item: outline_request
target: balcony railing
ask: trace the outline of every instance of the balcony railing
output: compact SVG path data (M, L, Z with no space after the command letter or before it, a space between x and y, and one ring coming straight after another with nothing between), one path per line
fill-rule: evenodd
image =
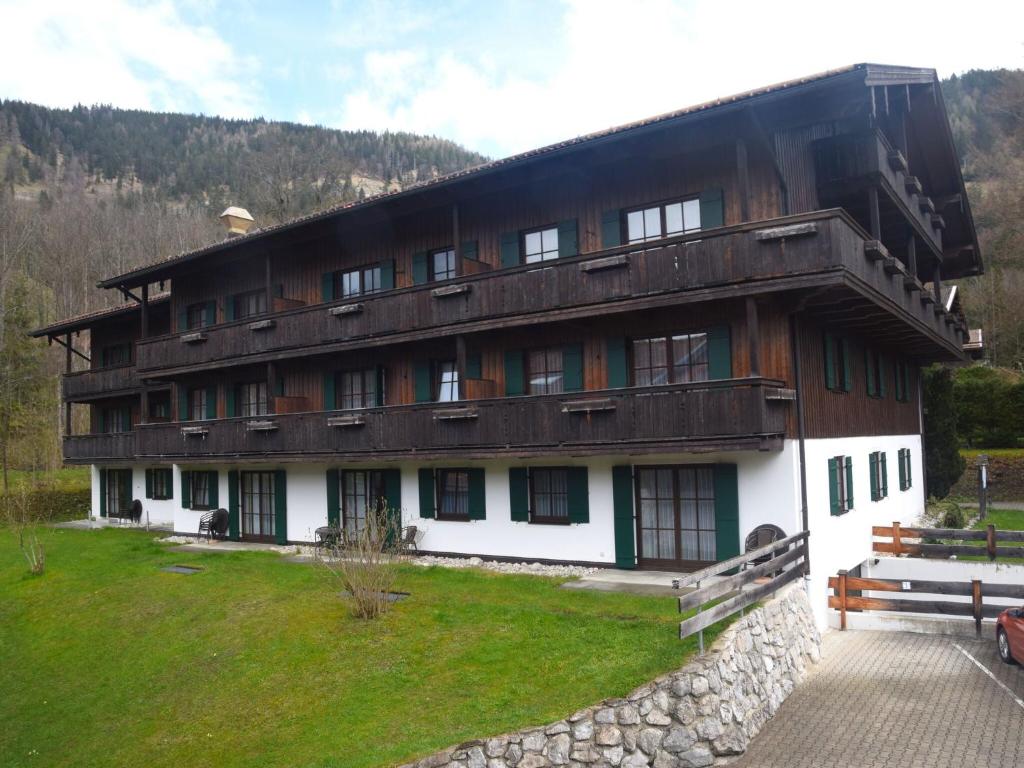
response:
M777 381L753 378L665 386L388 407L356 411L315 412L183 423L139 425L139 457L184 460L240 457L357 459L458 457L483 458L499 455L583 454L613 450L648 453L673 450L779 449L785 430L790 392Z
M750 291L808 287L841 269L864 274L878 265L865 262L865 232L842 210L829 210L689 234L649 244L644 250L626 246L564 259L462 277L447 282L406 288L329 304L314 305L266 317L273 323L244 321L204 328L199 339L184 341L178 334L147 339L137 344L138 369L150 375L170 375L367 346L384 342L410 341L501 326L525 325L544 320L578 318L611 312L699 300L727 293L740 283ZM881 273L867 276L884 292L909 307L914 319L921 319L959 349L959 339L933 316L923 314L916 300L903 302L904 284Z
M111 367L91 369L64 375L62 379L62 392L65 400L86 400L131 392L139 385L135 366L130 364Z
M63 441L64 460L68 463L100 463L110 461L133 460L136 454L136 432L130 432L66 436Z

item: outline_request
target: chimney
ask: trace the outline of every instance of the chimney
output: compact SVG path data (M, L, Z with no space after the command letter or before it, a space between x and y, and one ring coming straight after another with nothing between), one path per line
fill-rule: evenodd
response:
M225 227L229 238L246 234L253 225L254 219L246 209L234 206L230 206L221 214L219 218Z

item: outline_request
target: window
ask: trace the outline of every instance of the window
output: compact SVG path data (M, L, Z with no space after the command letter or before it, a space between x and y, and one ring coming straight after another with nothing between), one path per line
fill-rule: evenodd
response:
M157 468L151 470L152 484L152 498L158 500L172 499L173 495L172 484L173 477L171 468Z
M708 349L708 334L703 332L634 340L632 344L633 360L633 386L651 386L672 383L682 383L709 380Z
M241 320L266 313L267 309L266 291L262 290L256 290L235 295L232 300L234 309L234 319Z
M373 369L356 370L337 373L337 407L343 410L352 410L376 407L378 403L377 380L377 372Z
M828 460L830 503L830 511L833 516L841 515L853 509L853 483L852 458L845 456L837 456Z
M627 240L629 244L644 242L701 230L699 199L694 198L686 200L651 206L626 212Z
M453 248L448 248L430 252L429 259L431 279L435 281L440 281L454 278L457 276L456 271L456 263L455 252Z
M117 407L104 408L101 414L102 420L100 432L109 434L130 432L132 429L130 408L126 406L121 406Z
M895 386L896 400L900 402L908 402L910 398L910 385L909 366L906 362L898 361L895 367Z
M706 562L717 560L717 543L714 486L714 470L710 467L679 467L666 466L640 468L636 470L640 533L639 554L644 560Z
M838 391L847 392L851 391L852 381L851 374L849 344L847 340L837 337L827 332L824 336L824 353L826 388L832 391Z
M372 513L386 502L383 471L345 470L341 472L341 508L343 530L348 534L356 534L364 528L368 512Z
M910 449L900 449L898 453L899 477L900 490L903 491L909 490L912 486L912 470L911 453Z
M527 378L529 389L529 394L534 395L560 393L564 391L563 352L561 348L550 348L529 351L527 355Z
M529 472L530 502L530 521L537 523L569 523L568 482L568 470L564 468L532 468Z
M211 496L210 491L210 484L211 474L215 476L217 474L203 471L193 471L189 473L190 493L190 509L197 510L209 510L211 507L210 500Z
M208 393L206 388L200 387L188 389L188 420L197 421L207 419L207 413Z
M453 519L458 520L469 519L469 470L463 469L439 469L437 473L437 519Z
M205 303L196 303L188 305L186 309L186 328L189 330L198 329L206 326L207 306Z
M243 536L250 538L267 539L275 536L276 511L275 506L274 472L240 472L240 512Z
M885 364L883 357L877 350L865 349L865 372L867 395L874 398L884 398L886 393Z
M557 259L559 255L558 230L556 226L524 232L522 245L524 260L527 264Z
M150 396L149 405L149 419L152 421L170 421L171 415L170 398L165 394L158 398L155 394Z
M128 515L132 501L132 469L109 469L105 470L106 476L105 504L108 517L123 517Z
M131 344L118 344L109 346L103 348L101 354L101 365L104 367L110 367L129 364L131 361Z
M887 481L887 465L885 452L874 452L869 455L869 466L871 495L872 501L878 501L886 498L888 494Z
M336 272L335 296L343 298L382 291L382 270L380 265L376 265Z
M459 383L457 366L456 361L439 361L436 367L437 373L436 402L454 402L459 400Z
M259 381L240 384L236 386L236 395L238 406L237 415L244 417L254 417L267 415L270 411L269 407L267 381Z

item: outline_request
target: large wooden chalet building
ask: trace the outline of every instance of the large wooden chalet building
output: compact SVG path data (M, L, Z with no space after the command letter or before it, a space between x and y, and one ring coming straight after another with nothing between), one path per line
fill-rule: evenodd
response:
M368 506L381 497L419 531L420 551L684 571L738 554L753 527L772 523L788 534L810 529L811 581L823 615L827 575L857 564L871 553L871 525L913 518L923 510L921 365L962 359L968 331L962 314L944 301L943 282L982 272L976 235L936 74L932 69L856 65L642 120L240 236L100 282L131 299L125 306L56 323L36 333L69 346L65 402L89 405L90 430L64 438L65 460L92 466L94 515L117 516L137 497L149 519L192 534L205 510L227 508L232 538L306 543L328 522L358 528ZM73 372L71 348L88 330L87 369Z

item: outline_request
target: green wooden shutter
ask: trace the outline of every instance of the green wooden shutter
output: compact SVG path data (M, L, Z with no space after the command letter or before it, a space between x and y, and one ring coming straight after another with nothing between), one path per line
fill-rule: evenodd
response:
M509 471L510 505L510 520L517 522L529 522L529 504L528 469L521 467L511 467Z
M841 512L839 501L839 468L836 458L828 458L828 465L829 496L830 502L830 514L834 516L839 515Z
M472 520L486 520L485 470L483 468L472 468L468 470L468 481L469 485L468 490L469 518Z
M165 474L165 486L167 490L167 499L171 501L174 497L173 486L173 470L169 468L159 470Z
M873 355L870 349L865 348L865 356L864 354L865 364L866 390L869 397L877 395L875 383L876 377L875 365Z
M185 332L188 328L188 317L187 308L179 310L178 319L178 332Z
M387 504L389 509L397 513L399 526L402 523L400 518L402 506L401 493L401 471L396 468L382 470L385 498Z
M274 391L272 394L275 396L285 396L285 377L280 375L275 377L274 384Z
M869 454L869 469L870 489L871 501L879 501L878 468L878 452L873 452Z
M340 472L336 469L328 469L326 472L327 516L328 524L334 526L340 526L340 505L339 478Z
M240 519L239 494L240 477L238 470L229 470L228 475L228 507L229 517L228 534L230 539L235 540L240 540L241 536Z
M634 500L632 474L632 467L627 465L612 466L614 533L616 561L617 568L634 569L636 565L635 540L635 529L633 515Z
M323 302L326 303L334 300L334 294L335 272L327 272L322 274L321 293Z
M219 475L217 470L207 471L208 481L208 488L209 508L214 509L219 508Z
M732 378L730 332L729 326L716 326L708 330L708 374L710 379L727 379Z
M602 248L605 249L617 247L622 244L621 229L621 216L619 208L603 212L601 220Z
M903 401L910 401L910 365L905 363L904 363L901 369L901 375L903 391Z
M901 491L907 490L905 463L905 449L899 449L898 454L898 467L899 487Z
M326 411L336 410L335 380L336 373L332 371L324 372L323 383L323 409Z
M516 396L525 394L525 387L524 366L523 362L524 354L522 350L506 350L504 356L505 396Z
M607 383L609 388L622 388L629 386L629 379L627 355L627 340L620 337L613 337L606 340Z
M282 545L287 543L287 478L285 470L275 470L274 475L275 531L276 543Z
M722 188L710 188L702 192L699 197L700 217L702 230L724 226L724 202Z
M853 509L854 505L853 477L852 458L848 456L845 459L846 489L846 509L849 510Z
M413 253L412 260L412 264L413 284L418 285L427 283L429 279L428 264L428 253L424 251Z
M881 452L879 455L880 469L880 479L881 483L880 494L880 498L886 498L888 495L887 468L887 456L886 452Z
M517 266L520 262L519 232L506 232L501 234L500 239L500 256L501 266L505 268Z
M385 394L386 378L386 371L384 365L378 365L375 372L376 380L376 394L375 405L378 407L384 407L386 400Z
M842 348L842 375L843 379L842 383L842 387L845 392L852 392L852 364L851 347L848 339L844 338L841 340Z
M98 429L100 434L105 434L107 431L107 420L106 415L108 410L102 407L98 412Z
M422 468L418 470L419 510L419 514L421 518L436 518L435 510L436 498L434 484L434 469Z
M461 242L461 254L464 259L479 261L478 252L478 242L475 240Z
M380 263L380 278L381 290L390 290L394 289L395 285L394 275L395 271L394 260L385 260Z
M432 375L432 367L430 361L419 361L414 364L414 390L416 402L430 402L433 398Z
M273 287L273 293L274 297L279 298L284 298L284 288L283 284L275 284ZM271 306L267 311L272 311L273 309Z
M224 305L224 314L226 323L235 320L235 301L233 296L230 295L225 298Z
M569 519L571 523L589 523L589 502L588 471L587 467L571 467L567 469L568 476L567 481L567 498Z
M226 418L232 418L237 416L236 409L236 385L228 384L225 389L226 413Z
M148 468L145 471L145 498L149 499L153 499L153 470Z
M740 554L738 478L737 464L716 464L713 469L715 504L716 555L718 561L726 560Z
M566 345L563 349L563 391L580 391L584 387L583 364L583 345L579 343Z
M912 480L912 469L911 450L906 448L906 466L907 488L911 488L913 483Z
M102 468L99 471L99 494L100 498L99 503L99 511L100 517L107 517L107 470Z
M879 396L883 398L887 397L887 377L888 377L885 359L882 355L879 355L878 360L878 364Z
M466 361L466 379L482 379L482 359L480 354L472 354L467 356Z
M823 344L826 388L830 390L837 390L837 383L835 373L835 337L829 333L824 333L823 338Z
M180 474L181 479L182 497L182 509L191 509L191 489L190 485L191 479L191 471L182 471Z
M559 258L565 258L575 256L579 253L577 230L577 219L564 220L558 224L558 244Z
M211 326L216 324L216 301L212 300L206 303L204 309L204 326Z
M206 419L211 420L216 419L217 393L217 386L210 386L206 388Z
M188 391L186 387L180 383L176 385L178 396L178 421L190 421L190 416L188 406Z

